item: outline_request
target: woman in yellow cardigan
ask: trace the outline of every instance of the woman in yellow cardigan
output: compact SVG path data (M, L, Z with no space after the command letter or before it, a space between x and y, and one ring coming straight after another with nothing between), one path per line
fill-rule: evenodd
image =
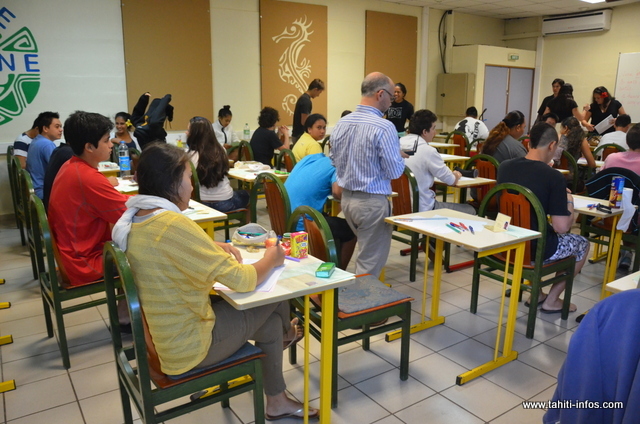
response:
M280 246L268 247L262 260L250 265L243 264L239 251L229 244L212 241L201 228L180 212L187 209L192 190L190 161L183 150L170 145L157 143L148 146L141 156L137 172L140 194L127 201L128 209L113 229L113 239L126 254L131 266L151 335L160 360L162 371L169 375L179 375L193 369L212 365L232 355L249 339L267 355L262 360L267 419L303 416L302 404L286 397L282 366L283 349L301 338L301 329L290 320L289 303L285 302L239 311L217 296L210 297L209 293L214 280L240 292L250 292L267 277L272 269L283 264L284 254ZM310 416L317 416L318 410L310 410Z

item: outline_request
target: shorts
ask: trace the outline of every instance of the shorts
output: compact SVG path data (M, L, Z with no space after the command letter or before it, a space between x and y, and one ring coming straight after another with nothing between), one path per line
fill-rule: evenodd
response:
M549 258L544 261L546 263L566 258L572 256L576 256L576 262L581 261L588 252L590 244L586 238L577 234L567 233L565 234L557 234L558 238L558 244L555 253Z

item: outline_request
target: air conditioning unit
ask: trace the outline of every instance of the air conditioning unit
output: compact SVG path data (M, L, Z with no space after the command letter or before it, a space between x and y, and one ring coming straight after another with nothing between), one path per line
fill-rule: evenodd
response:
M609 30L611 26L611 21L612 9L606 9L575 14L560 15L545 17L542 24L542 34L545 36L563 34L568 34Z

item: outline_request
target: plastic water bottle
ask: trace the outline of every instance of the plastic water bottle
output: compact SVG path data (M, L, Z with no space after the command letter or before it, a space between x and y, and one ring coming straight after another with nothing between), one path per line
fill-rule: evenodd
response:
M244 140L250 141L250 128L248 124L249 123L245 123L245 124L243 132L243 136Z
M131 174L131 169L130 160L129 149L124 140L120 140L120 143L118 148L118 152L120 172L120 177L123 178L129 177Z

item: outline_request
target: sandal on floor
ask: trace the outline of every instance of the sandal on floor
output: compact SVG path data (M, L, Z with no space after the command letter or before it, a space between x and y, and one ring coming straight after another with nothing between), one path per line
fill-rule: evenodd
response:
M283 414L275 416L271 416L265 413L265 419L271 421L289 418L300 419L304 419L304 412L302 408L301 408L296 411L292 413ZM314 413L309 413L309 419L315 419L319 417L319 411L316 410Z
M299 325L295 325L296 333L296 337L288 341L283 341L283 350L285 350L290 347L298 343L304 336L304 331L303 331L301 326Z
M541 304L546 300L547 296L545 296L541 299L539 296L537 305L539 308ZM530 302L529 301L525 301L524 304L525 307L529 307L530 306Z

